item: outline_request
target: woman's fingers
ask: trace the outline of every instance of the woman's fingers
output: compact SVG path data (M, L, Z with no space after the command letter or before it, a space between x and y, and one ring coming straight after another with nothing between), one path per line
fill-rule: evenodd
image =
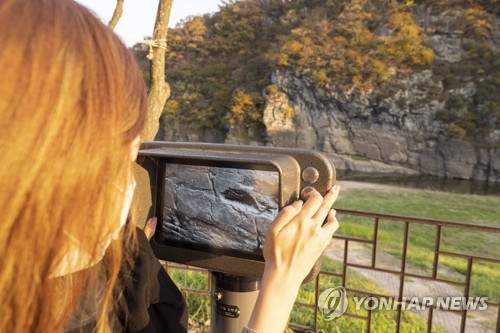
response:
M303 205L303 200L298 200L293 203L283 208L279 213L272 224L270 225L269 232L276 234L278 234L282 228L288 224L296 215L300 213Z
M338 226L338 222L335 217L336 210L328 210L325 214L326 222L323 227L319 224L312 222L311 217L315 215L325 201L325 205L331 206L336 197L335 193L329 196L324 201L322 195L316 191L312 191L309 195L303 196L307 201L302 206L302 202L298 202L284 208L277 217L269 229L264 246L264 256L267 269L275 269L281 272L293 274L294 278L301 282L309 272L314 263L331 241L332 237ZM338 188L334 191L338 192Z
M306 220L311 219L323 203L323 197L318 191L314 190L311 191L305 194L304 198L306 201L304 204L300 213L300 216L302 220Z
M150 240L154 234L154 233L156 229L157 222L157 218L156 217L152 217L152 218L148 220L144 228L144 232L148 240Z
M337 231L339 227L339 223L337 219L336 218L336 212L333 208L329 213L328 216L327 221L323 227L320 229L322 229L322 233L325 238L325 247L329 245L335 232Z
M313 218L318 224L322 225L325 220L327 217L334 203L338 197L340 189L340 185L335 185L324 197L321 205L314 215Z

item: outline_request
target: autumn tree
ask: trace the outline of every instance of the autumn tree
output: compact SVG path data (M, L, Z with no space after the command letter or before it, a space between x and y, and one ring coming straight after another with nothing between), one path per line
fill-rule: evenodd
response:
M257 95L253 97L249 94L241 91L238 91L233 95L230 108L231 112L228 118L230 125L234 126L239 124L243 124L247 126L251 125L253 122L257 122L261 120L261 115L254 99L258 99Z

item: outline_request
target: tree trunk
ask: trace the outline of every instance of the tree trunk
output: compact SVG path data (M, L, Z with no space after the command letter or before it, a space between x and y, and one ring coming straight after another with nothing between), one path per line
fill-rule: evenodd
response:
M165 53L166 51L164 47L151 46L152 50L150 85L150 89L148 97L148 113L144 130L141 135L142 141L153 141L159 129L159 119L162 113L165 104L170 95L170 87L165 80ZM156 20L152 38L152 42L159 41L166 41L168 29L169 18L173 0L159 0ZM113 30L118 22L122 14L124 0L117 0L116 8L111 19L108 24L108 27Z
M124 0L117 0L117 3L112 17L108 24L108 27L113 31L120 18L122 14L123 10L123 6Z
M145 127L141 136L143 141L153 141L159 129L159 119L162 113L165 104L170 95L170 87L165 80L165 49L161 47L153 47L151 69L150 89L148 99L148 114ZM168 23L173 0L160 0L152 40L157 41L166 40L168 31Z

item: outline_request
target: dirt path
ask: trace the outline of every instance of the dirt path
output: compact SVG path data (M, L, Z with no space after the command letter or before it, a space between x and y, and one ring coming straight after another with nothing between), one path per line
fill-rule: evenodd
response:
M409 297L414 296L420 297L429 296L461 296L463 291L452 285L440 282L421 279L409 278L405 280L403 296ZM390 296L398 296L400 280L398 275L357 268L351 268L356 273L369 280ZM491 322L496 320L496 311L470 311L466 321L466 332L494 332L494 328L489 328L484 325L485 322ZM447 332L451 333L460 332L461 316L445 311L434 311L433 324L442 328ZM348 263L367 265L371 264L372 250L364 244L356 242L349 242ZM348 194L351 190L368 189L374 189L384 191L400 190L419 191L418 189L404 189L400 187L350 181L339 181L338 183L341 187L341 196ZM401 259L387 253L377 252L376 259L376 267L399 270L401 266ZM344 249L344 242L340 240L334 240L324 254L337 261L343 261ZM460 278L464 278L461 274L440 265L439 271ZM420 269L407 264L406 271L422 275L428 275ZM429 311L415 311L416 314L427 320Z

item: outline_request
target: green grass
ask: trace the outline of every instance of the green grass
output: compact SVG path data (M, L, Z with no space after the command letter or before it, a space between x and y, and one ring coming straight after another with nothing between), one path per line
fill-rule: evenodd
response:
M345 316L336 319L332 321L324 321L318 313L318 330L326 333L341 332L363 332L367 329L365 321ZM181 288L188 288L204 290L208 289L206 273L174 269L168 269L169 274L177 285ZM208 296L187 293L183 292L188 305L190 318L197 322L204 322L210 318L210 300ZM384 310L382 311L373 311L371 332L381 332L396 331L396 311ZM426 332L426 321L420 317L410 312L403 312L403 323L401 333ZM295 306L292 312L290 322L297 324L312 327L314 319L314 310L301 306ZM349 273L349 286L354 289L378 293L384 292L370 281L361 277L353 271ZM314 282L302 286L297 297L298 301L314 305ZM322 275L320 282L320 292L328 288L340 286L342 282L338 277ZM341 264L328 258L323 258L322 269L328 272L339 272L343 269ZM367 316L367 310L356 310L353 298L356 294L348 293L348 299L349 303L347 312ZM440 333L444 331L435 326L433 332ZM288 328L287 333L294 332Z
M169 275L179 288L185 288L201 290L209 290L208 281L208 273L204 272L200 272L177 269L169 269L168 270ZM210 319L210 298L208 295L194 294L183 292L185 298L188 305L189 317L192 321L196 321L198 323L203 323Z
M500 227L500 197L471 195L426 191L396 189L392 191L384 190L350 190L335 204L336 208L351 209L390 214L445 220L477 225L486 225ZM441 239L441 250L493 258L497 258L500 251L500 238L498 234L443 227ZM436 227L428 225L414 225L410 226L408 254L407 252L408 263L423 270L427 274L431 273L434 257ZM474 261L472 270L471 289L471 296L487 296L491 301L500 302L500 265L484 261ZM378 238L378 250L389 253L398 258L402 257L403 224L381 220ZM338 214L341 225L338 234L353 236L366 239L373 239L373 219L342 215ZM467 266L467 261L463 258L441 255L438 263L461 274L466 274ZM440 277L457 281L464 282L463 277L438 271Z
M473 224L481 224L495 226L500 226L500 197L438 192L422 190L415 190L395 189L394 191L382 190L349 190L347 194L337 201L334 207L382 213L437 219Z
M346 316L345 315L331 321L324 321L320 313L318 316L318 328L319 332L331 333L342 332L366 332L366 321ZM378 333L396 331L396 311L388 310L376 311L372 312L371 332ZM407 333L414 332L427 332L426 327L427 323L424 319L410 312L403 311L402 316L402 327L401 332ZM376 293L385 293L379 288L369 280L362 277L355 272L350 270L348 274L348 286L353 289ZM314 310L296 305L292 312L290 322L311 327L313 326L314 318ZM311 282L302 286L297 297L298 301L310 304L314 304L314 283ZM340 278L333 276L322 275L320 279L320 293L326 289L342 285ZM349 292L347 293L348 303L347 313L351 313L363 316L368 316L368 311L363 309L357 310L352 296L362 297L367 295L359 295ZM342 271L342 264L326 257L323 257L322 264L322 270L330 272L338 273ZM440 327L434 327L433 331L439 333L444 332ZM290 328L287 332L293 332Z

